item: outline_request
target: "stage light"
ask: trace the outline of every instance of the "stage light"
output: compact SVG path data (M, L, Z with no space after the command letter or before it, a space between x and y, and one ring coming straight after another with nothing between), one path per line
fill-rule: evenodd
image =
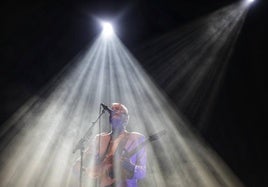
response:
M113 28L111 24L107 22L103 22L101 23L103 28L102 33L105 37L109 37L109 36L113 35L114 31L113 32Z
M246 0L247 3L252 3L256 0Z

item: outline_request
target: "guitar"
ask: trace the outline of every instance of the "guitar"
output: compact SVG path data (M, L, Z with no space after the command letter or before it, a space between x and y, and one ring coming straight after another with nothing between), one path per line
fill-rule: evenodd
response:
M121 174L121 175L120 179L116 179L114 175L114 167L115 155L113 154L108 154L110 155L106 155L101 163L98 168L99 173L100 187L104 187L109 186L113 184L117 181L119 180L123 180L129 177L129 172L126 171L126 169L120 168ZM132 150L129 152L128 152L124 149L122 153L122 154L118 160L125 159L129 159L136 153L140 150L148 143L159 139L162 135L166 134L166 130L163 130L155 134L151 135L144 140L146 141L144 141Z

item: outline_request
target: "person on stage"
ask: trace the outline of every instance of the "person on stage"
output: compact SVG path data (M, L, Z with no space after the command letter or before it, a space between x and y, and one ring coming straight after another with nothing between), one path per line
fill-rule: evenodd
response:
M90 177L96 179L99 186L104 187L138 187L138 180L144 178L146 174L146 151L144 146L139 146L145 139L143 135L139 133L135 132L128 132L126 128L129 118L128 110L123 104L117 103L112 103L111 107L109 120L111 127L111 132L98 134L95 138L94 145L94 150L92 154L92 148L88 149L85 157L93 156L93 164L86 168L85 169L86 174Z

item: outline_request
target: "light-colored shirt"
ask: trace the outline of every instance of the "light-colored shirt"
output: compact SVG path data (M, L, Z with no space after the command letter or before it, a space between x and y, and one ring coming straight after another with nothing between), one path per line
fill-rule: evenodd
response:
M101 161L95 165L96 167L94 177L98 178L101 180L108 180L108 182L114 184L110 186L123 187L138 187L138 180L144 178L146 174L146 151L144 147L138 150L130 156L129 161L136 166L135 167L133 175L126 178L124 177L118 177L118 173L122 173L121 166L118 165L120 158L114 156L116 151L118 151L119 147L123 146L122 149L129 153L140 145L145 139L143 135L139 133L133 132L124 132L114 139L111 138L111 133L103 133L96 136L95 143L97 151L96 152L96 157ZM109 168L108 164L103 164L103 160L108 156L112 156L113 158L112 164L113 172L116 176L112 177L106 176L106 178L103 178L103 173L109 175L105 170ZM124 143L119 144L123 141ZM117 153L120 155L122 153Z

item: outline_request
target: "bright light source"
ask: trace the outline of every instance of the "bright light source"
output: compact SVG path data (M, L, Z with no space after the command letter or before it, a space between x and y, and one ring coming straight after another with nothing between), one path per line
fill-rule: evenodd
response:
M246 0L251 3L255 1L253 0Z
M113 28L111 24L107 22L102 22L102 25L103 29L102 34L105 36L109 36L113 35L114 31L113 33Z

